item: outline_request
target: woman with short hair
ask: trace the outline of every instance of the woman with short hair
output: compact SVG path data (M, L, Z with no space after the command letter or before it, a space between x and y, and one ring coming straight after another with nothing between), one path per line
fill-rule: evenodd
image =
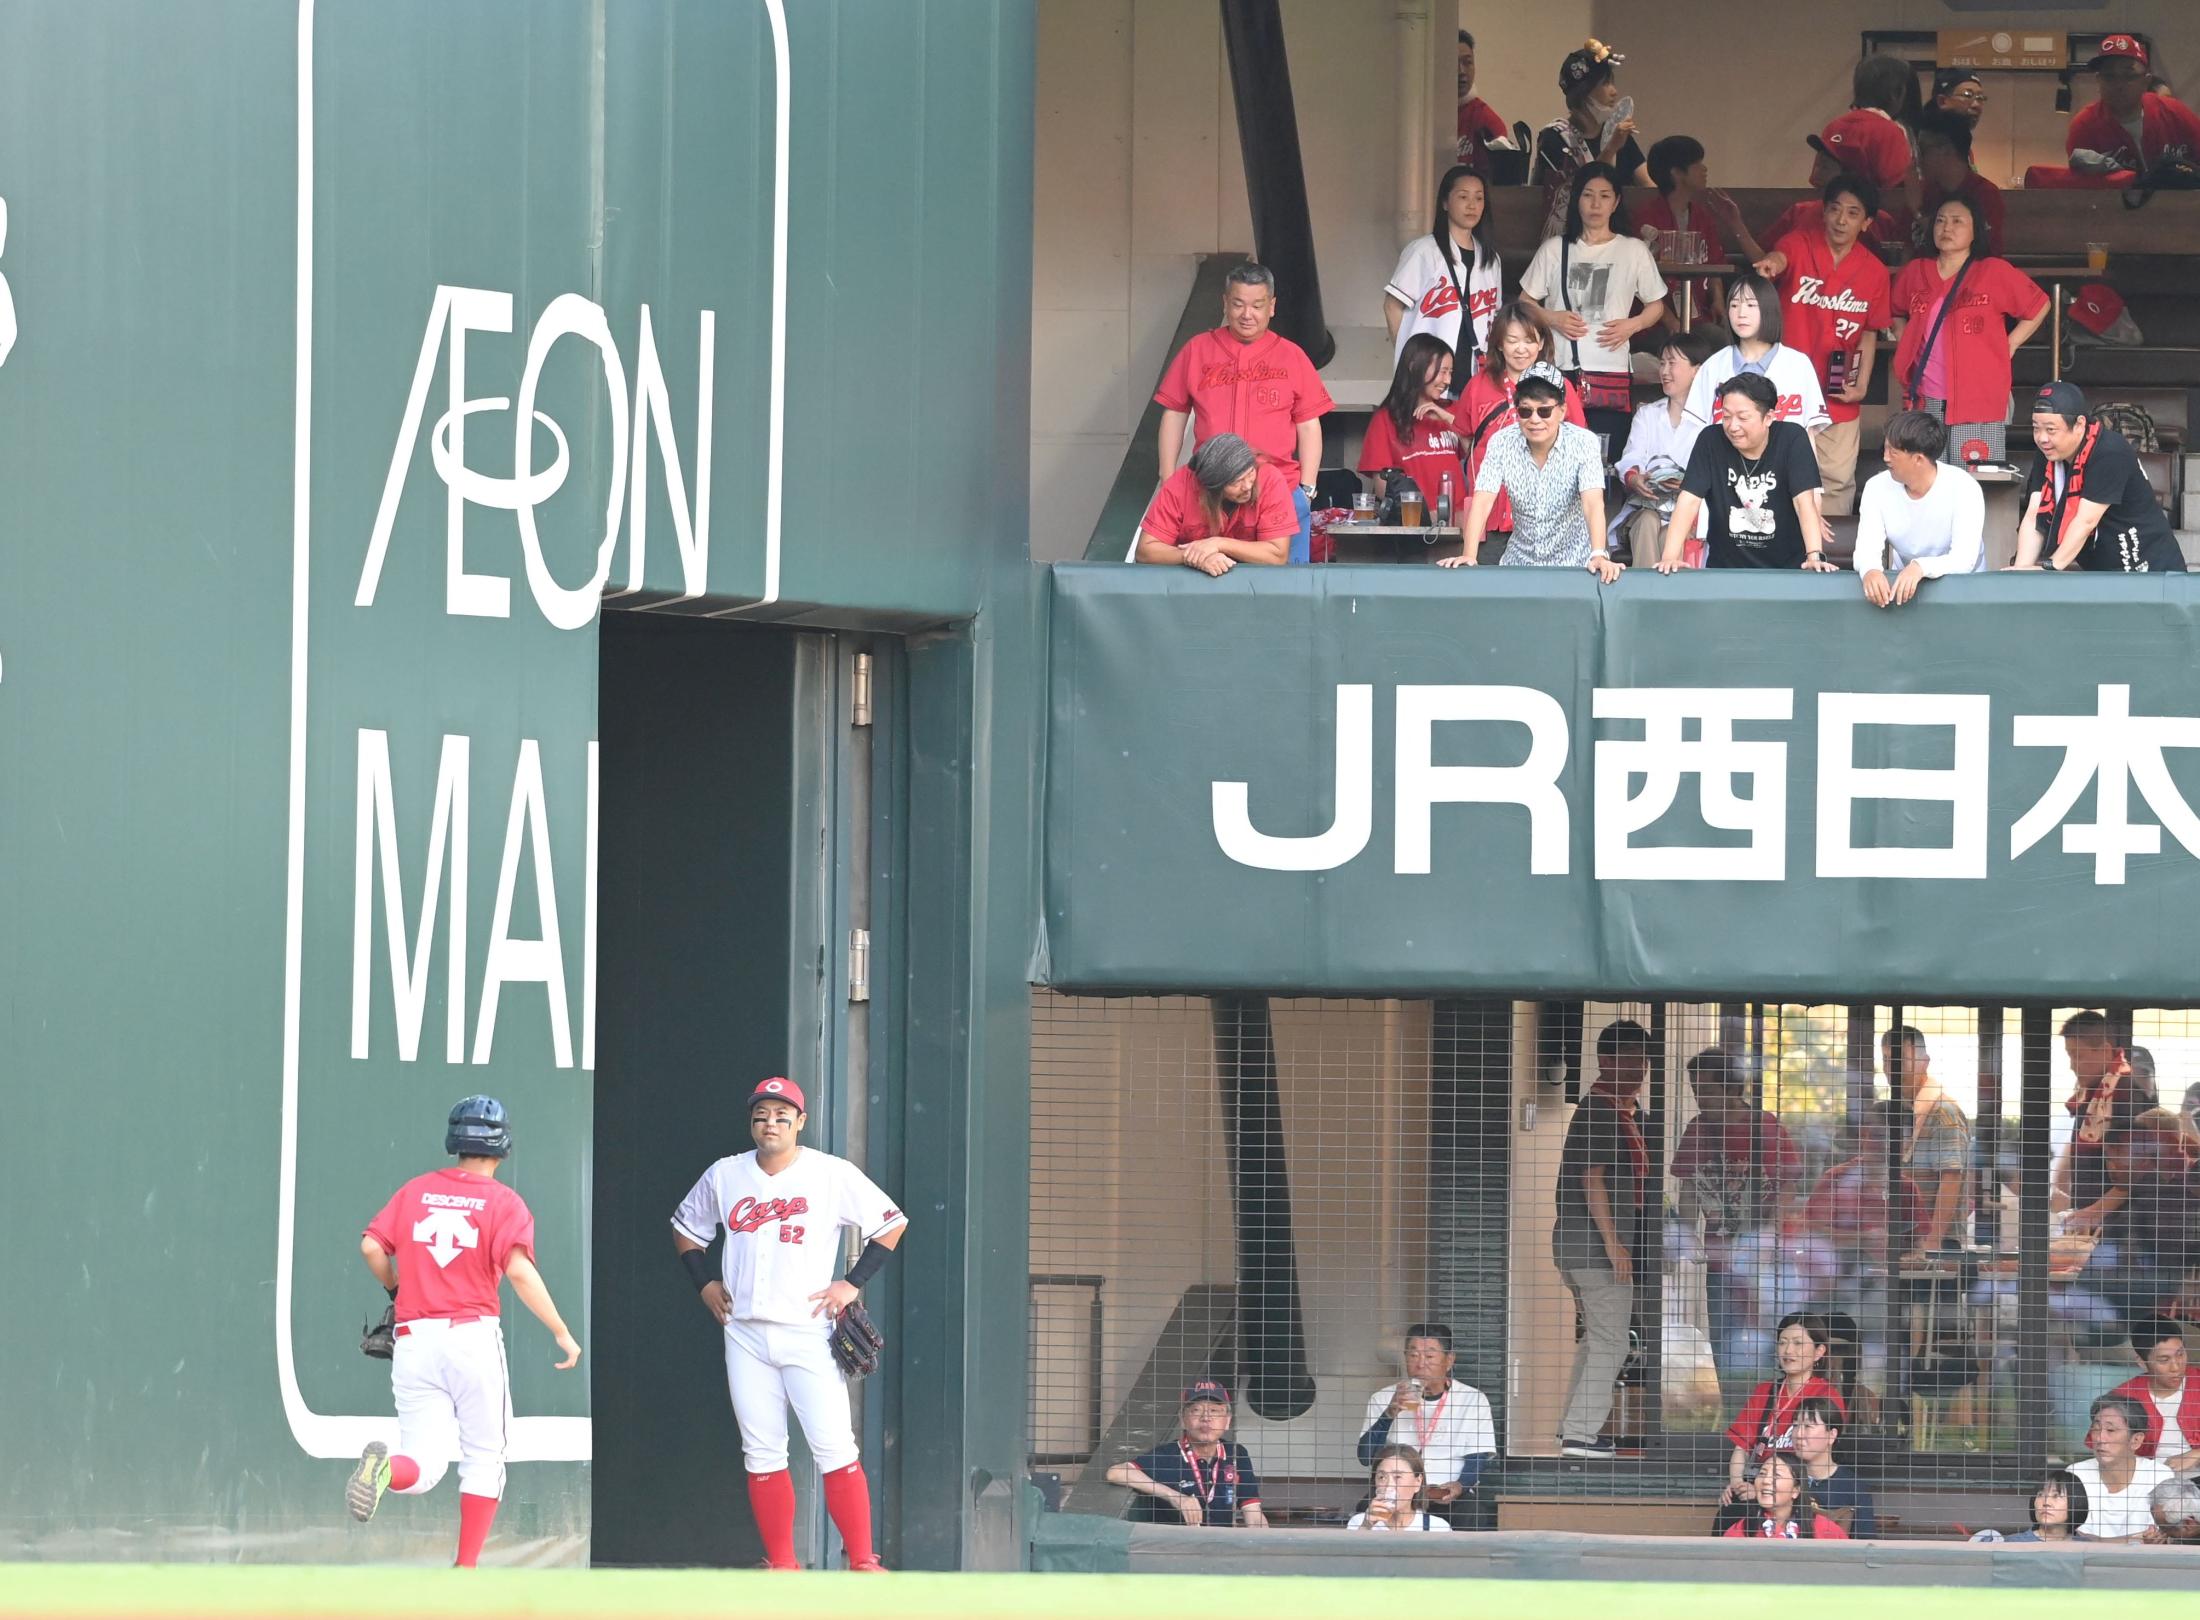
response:
M1348 1521L1347 1529L1374 1531L1446 1532L1453 1528L1447 1520L1429 1511L1426 1500L1426 1473L1421 1454L1411 1445L1390 1442L1376 1451L1370 1473L1368 1503Z

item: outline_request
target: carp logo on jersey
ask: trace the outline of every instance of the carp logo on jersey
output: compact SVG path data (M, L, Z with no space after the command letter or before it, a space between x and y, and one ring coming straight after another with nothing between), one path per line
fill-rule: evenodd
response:
M1418 307L1421 317L1433 319L1448 315L1459 309L1461 304L1460 294L1455 284L1447 279L1432 286L1423 296Z
M772 1199L760 1201L746 1196L737 1200L726 1216L726 1225L730 1234L753 1234L766 1224L807 1213L809 1209L807 1199L799 1196L791 1199Z

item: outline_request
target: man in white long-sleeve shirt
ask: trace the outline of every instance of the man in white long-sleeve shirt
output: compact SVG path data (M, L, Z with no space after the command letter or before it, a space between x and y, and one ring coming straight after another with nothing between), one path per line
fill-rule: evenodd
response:
M1983 492L1968 470L1938 461L1946 446L1947 429L1940 420L1922 411L1901 411L1888 419L1884 445L1886 469L1867 482L1861 496L1853 566L1860 576L1866 600L1879 607L1909 603L1923 580L1981 571L1984 565L1983 535L1985 512Z

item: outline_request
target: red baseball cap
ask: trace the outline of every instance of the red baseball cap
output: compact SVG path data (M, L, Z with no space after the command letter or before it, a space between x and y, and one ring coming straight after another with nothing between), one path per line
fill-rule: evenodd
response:
M807 1113L804 1095L800 1087L787 1078L774 1076L761 1081L753 1090L747 1103L751 1110L761 1101L780 1101L788 1103L799 1113Z
M2149 57L2144 45L2134 36L2120 33L2106 36L2102 41L2099 52L2086 63L2088 71L2095 71L2105 62L2118 59L2136 61L2142 68L2149 65Z

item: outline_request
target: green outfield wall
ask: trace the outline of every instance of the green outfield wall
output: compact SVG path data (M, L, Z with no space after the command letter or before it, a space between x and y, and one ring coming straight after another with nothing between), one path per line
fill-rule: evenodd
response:
M1872 609L1851 576L1629 573L1613 587L1557 569L1240 569L1216 581L1186 570L1077 565L1054 570L1046 901L1048 975L1057 987L1089 992L1167 987L1305 994L1586 993L1912 1001L2088 997L2177 1005L2200 992L2200 590L2181 577L2001 576L1938 581L1908 608Z
M0 1556L447 1557L450 1501L397 1504L366 1542L337 1518L342 1462L388 1418L386 1371L355 1348L372 1290L355 1255L358 1230L396 1181L438 1160L443 1111L473 1090L502 1096L520 1137L509 1175L537 1213L542 1268L586 1341L597 1016L598 628L605 609L930 634L899 746L959 762L939 833L960 885L901 920L930 975L896 1003L944 1024L914 1099L896 1072L877 1109L1019 1113L1035 715L992 694L1032 689L1035 607L1022 547L1028 355L1030 17L1024 4L843 0L96 0L0 0L0 265L13 339L0 358L0 1168L16 1285L0 1324ZM938 1383L894 1435L943 1476L894 1510L917 1562L1003 1562L1018 1423L959 1394L1021 1363L1021 1316L996 1329L969 1302L1023 1267L959 1223L1020 1234L1023 1202L961 1133L912 1155L911 1210L948 1211L909 1255L927 1283L900 1336ZM590 1521L590 1383L552 1371L540 1328L511 1318L516 1460L499 1538L517 1557L585 1557ZM742 703L720 685L666 693L670 703Z

